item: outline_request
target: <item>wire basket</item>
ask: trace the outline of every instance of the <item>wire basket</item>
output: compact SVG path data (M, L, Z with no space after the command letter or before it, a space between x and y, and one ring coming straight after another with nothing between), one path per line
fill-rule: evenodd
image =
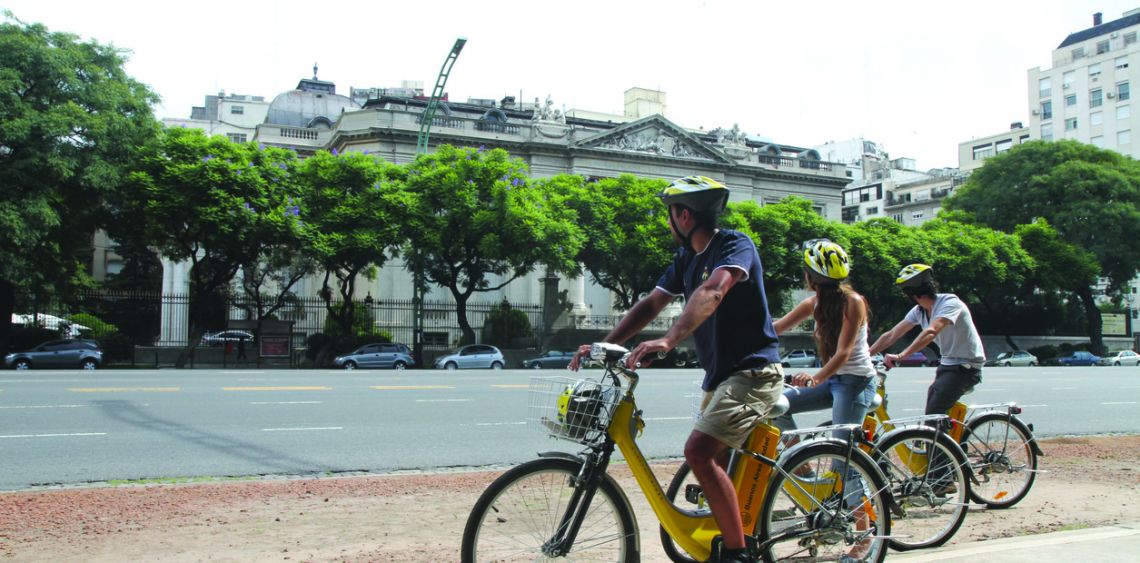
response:
M553 437L583 444L595 443L602 440L620 396L620 388L589 379L580 380L563 377L531 377L529 390L527 424L537 427Z

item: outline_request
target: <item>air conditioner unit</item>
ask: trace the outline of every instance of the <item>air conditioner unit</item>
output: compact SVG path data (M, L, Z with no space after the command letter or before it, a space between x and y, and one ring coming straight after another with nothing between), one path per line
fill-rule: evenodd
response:
M1111 92L1106 93L1106 95L1107 98L1111 99L1115 97L1115 93Z
M1039 110L1035 109L1034 109L1031 111L1032 115L1039 115Z
M1072 86L1071 85L1070 83L1064 83L1062 87L1064 88L1062 89L1068 89Z

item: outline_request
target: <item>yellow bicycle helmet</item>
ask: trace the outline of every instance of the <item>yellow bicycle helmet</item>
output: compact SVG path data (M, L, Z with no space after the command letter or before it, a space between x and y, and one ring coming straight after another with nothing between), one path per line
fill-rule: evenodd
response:
M803 256L805 267L810 271L823 278L836 281L842 281L850 275L851 267L847 254L841 246L827 239L815 239L805 243Z
M919 263L915 263L906 266L900 270L895 281L896 285L903 287L915 287L920 286L927 281L933 279L933 270L931 266Z
M726 186L710 178L703 176L688 176L674 181L667 187L657 194L666 206L677 204L682 205L696 212L712 211L718 214L724 211L728 200L729 192Z

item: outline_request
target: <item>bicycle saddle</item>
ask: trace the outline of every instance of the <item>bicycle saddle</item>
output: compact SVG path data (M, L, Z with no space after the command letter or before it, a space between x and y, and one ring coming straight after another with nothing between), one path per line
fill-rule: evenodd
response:
M781 393L775 404L770 409L767 414L767 418L775 418L785 414L790 407L790 404L787 398Z

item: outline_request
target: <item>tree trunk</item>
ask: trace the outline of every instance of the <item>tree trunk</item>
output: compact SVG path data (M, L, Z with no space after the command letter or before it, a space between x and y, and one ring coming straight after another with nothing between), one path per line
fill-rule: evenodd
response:
M15 298L15 285L8 281L0 279L0 355L7 354L12 330L12 315L14 314Z
M1105 350L1102 332L1102 319L1100 311L1093 296L1091 288L1086 286L1079 289L1077 293L1085 309L1088 326L1087 325L1091 350L1094 354L1103 355Z
M467 302L471 292L461 293L454 287L449 287L452 293L456 303L456 308L457 318L462 334L460 345L472 344L475 343L475 333L467 318Z

